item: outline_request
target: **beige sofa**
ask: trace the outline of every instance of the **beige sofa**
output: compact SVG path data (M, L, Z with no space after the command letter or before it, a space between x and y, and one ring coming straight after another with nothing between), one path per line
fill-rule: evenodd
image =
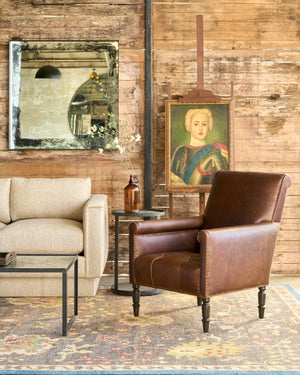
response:
M100 194L91 195L91 180L87 178L60 178L56 179L46 178L11 178L0 178L0 252L14 251L20 254L79 254L78 269L78 287L80 296L92 296L96 294L97 288L106 263L108 251L108 230L107 199L106 195ZM30 273L0 273L0 296L60 296L62 289L61 274ZM73 269L68 272L69 279L68 286L69 293L73 294Z

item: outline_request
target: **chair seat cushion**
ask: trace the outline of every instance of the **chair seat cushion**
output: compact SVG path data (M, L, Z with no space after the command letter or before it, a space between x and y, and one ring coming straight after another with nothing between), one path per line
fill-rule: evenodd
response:
M150 254L140 256L135 259L134 264L136 283L142 285L195 295L200 295L200 254L193 252L184 251L180 252L173 252Z
M83 251L83 236L82 223L77 221L66 219L40 218L42 219L31 219L19 220L3 227L0 231L0 251L14 251L18 253L39 254L77 254Z

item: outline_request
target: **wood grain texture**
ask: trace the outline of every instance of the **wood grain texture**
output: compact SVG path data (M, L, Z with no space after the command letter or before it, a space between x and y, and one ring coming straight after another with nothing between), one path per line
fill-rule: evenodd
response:
M106 193L108 197L109 212L113 209L123 207L123 189L128 183L129 173L117 159L109 151L101 154L96 150L44 150L8 151L8 42L13 39L98 40L118 40L120 49L119 54L119 115L121 120L129 122L129 130L134 133L139 132L143 139L144 97L144 1L122 0L113 1L67 0L62 2L50 0L2 0L0 6L1 19L0 24L0 177L18 176L31 177L92 177L92 193ZM142 158L144 146L143 140L134 151L129 155L134 165L134 173L141 179L140 187L143 192L143 183L144 167ZM110 250L109 259L113 259L112 254L114 248L113 229L113 219L109 215L109 244ZM129 255L124 253L125 258Z
M154 59L154 136L157 141L154 147L154 164L153 171L155 184L153 201L155 205L164 207L168 213L169 197L165 189L165 136L164 132L165 112L165 101L168 95L168 83L171 83L172 94L176 97L184 95L197 86L196 23L196 16L203 14L204 44L204 88L225 98L229 98L231 82L234 83L235 104L234 123L235 170L289 173L292 178L292 186L288 191L281 228L278 239L272 269L273 273L300 273L299 249L300 209L300 176L299 171L300 148L299 144L300 136L300 92L299 88L300 76L299 60L300 54L300 31L298 22L299 2L295 0L281 2L253 0L240 1L234 0L215 2L208 0L166 1L153 1ZM195 195L173 194L173 216L198 215L198 197Z
M300 35L299 20L300 5L298 0L221 0L217 2L210 0L153 0L153 97L152 206L169 212L169 197L165 187L165 102L170 81L173 96L181 96L197 87L196 16L203 14L204 42L204 88L227 99L230 95L232 82L234 82L235 104L234 139L235 147L235 170L285 172L292 176L292 185L288 192L272 268L273 273L300 273L300 162L300 67ZM109 211L123 207L123 187L128 183L128 173L110 152L101 154L94 150L78 150L8 151L8 43L10 39L119 40L120 78L119 86L120 118L129 121L131 131L140 133L144 139L144 21L145 1L129 0L0 0L0 177L18 176L31 177L91 176L93 192L108 194ZM197 215L199 211L199 194L174 194L173 217ZM128 219L120 222L120 273L128 273ZM143 207L144 141L129 155L133 161L135 174L139 177ZM109 218L110 248L109 259L105 272L113 273L114 223L111 214Z

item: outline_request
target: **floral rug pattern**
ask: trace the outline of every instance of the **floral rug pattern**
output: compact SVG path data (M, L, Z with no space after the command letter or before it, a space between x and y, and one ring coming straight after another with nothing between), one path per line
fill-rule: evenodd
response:
M1 298L0 311L0 374L5 374L5 371L16 370L20 373L28 371L66 371L96 371L100 374L106 371L179 370L243 370L296 371L300 369L300 303L299 294L290 287L282 286L268 286L267 291L267 307L264 320L258 319L257 302L257 290L250 290L211 298L211 320L209 333L202 333L201 308L197 306L196 297L167 292L153 296L141 297L140 317L133 317L131 297L113 295L108 287L99 288L97 296L88 298L79 298L79 314L67 336L61 337L61 298ZM72 312L72 298L68 310Z

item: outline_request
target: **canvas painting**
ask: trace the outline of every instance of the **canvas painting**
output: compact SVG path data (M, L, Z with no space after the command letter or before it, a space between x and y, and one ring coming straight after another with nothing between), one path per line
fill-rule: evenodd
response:
M230 115L230 106L229 102L213 103L196 103L198 104L181 103L177 101L166 101L166 108L166 183L168 191L176 191L181 190L202 192L209 191L215 174L219 170L228 170L231 168Z

